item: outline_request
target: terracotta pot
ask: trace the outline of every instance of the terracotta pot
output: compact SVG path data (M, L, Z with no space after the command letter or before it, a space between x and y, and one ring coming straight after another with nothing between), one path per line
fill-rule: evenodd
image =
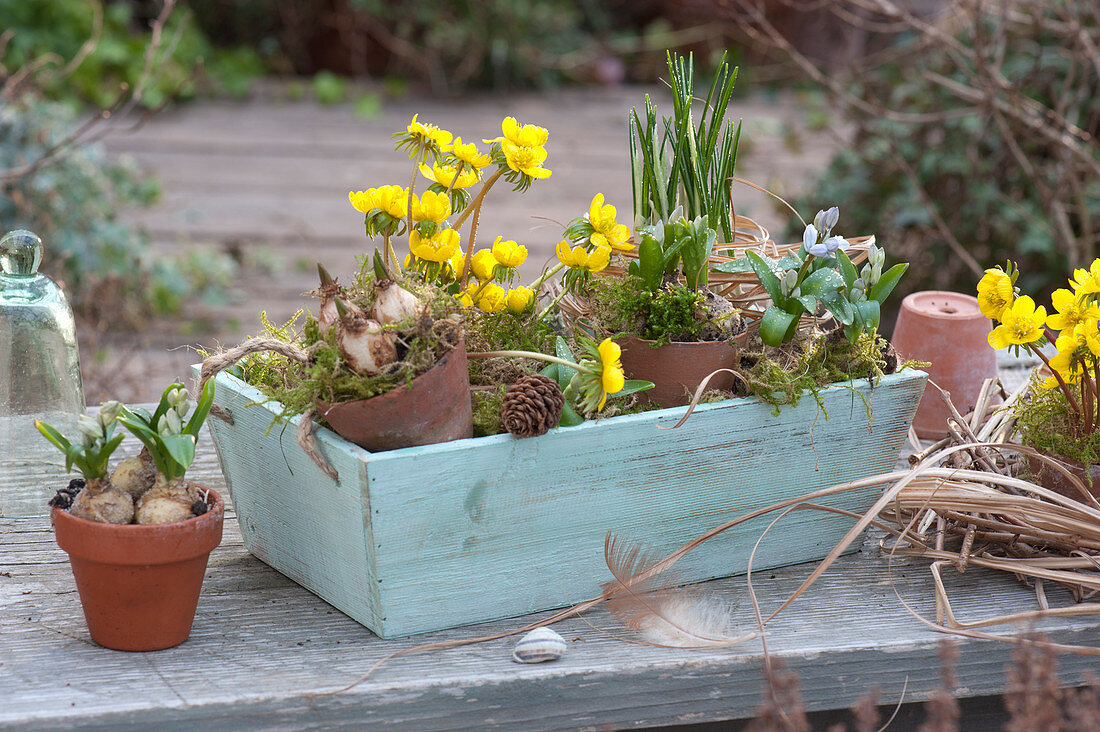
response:
M1028 454L1027 463L1032 481L1043 487L1083 503L1087 500L1075 485L1061 472L1043 461ZM1100 464L1093 463L1086 467L1082 462L1040 451L1045 456L1055 460L1081 482L1092 495L1100 500Z
M924 291L911 294L903 300L891 341L900 358L930 362L931 366L925 369L931 380L950 392L954 404L963 416L972 408L984 380L997 376L996 352L988 345L987 337L991 330L991 322L980 311L977 299L969 295L945 291ZM946 425L949 411L937 390L927 388L912 424L918 436L924 439L938 439L947 435Z
M319 411L337 433L346 439L370 451L377 452L412 446L432 444L472 437L472 412L469 390L468 364L464 342L460 342L431 369L413 380L407 387L400 387L369 399L330 405L318 401Z
M640 393L640 397L663 407L686 405L703 379L718 369L735 369L739 367L740 350L748 336L747 330L727 341L673 342L655 347L655 341L626 336L614 339L622 349L621 362L628 378L645 380L655 383L654 388ZM707 389L733 390L735 379L732 375L723 373L715 376L708 382Z
M210 552L221 543L224 512L224 505L220 496L210 490L208 513L184 521L155 525L128 525L106 524L78 518L59 508L53 508L51 515L57 543L68 554L89 630L94 641L107 648L129 651L152 651L178 646L189 636Z

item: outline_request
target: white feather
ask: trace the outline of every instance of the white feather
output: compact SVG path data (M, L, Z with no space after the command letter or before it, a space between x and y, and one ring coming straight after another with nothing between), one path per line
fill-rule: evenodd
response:
M728 645L741 639L733 637L733 619L730 605L712 596L697 596L685 593L668 593L652 606L655 612L639 619L639 629L644 640L659 645L678 647L707 647Z

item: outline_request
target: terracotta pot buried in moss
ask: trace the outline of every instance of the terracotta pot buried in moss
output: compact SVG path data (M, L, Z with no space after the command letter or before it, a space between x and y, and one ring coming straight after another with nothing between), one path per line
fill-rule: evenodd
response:
M224 512L223 500L214 492L209 491L207 512L183 521L156 525L108 524L79 518L60 508L53 508L51 515L57 543L68 554L89 630L94 641L103 647L126 651L153 651L177 646L189 637L210 552L221 543Z
M746 329L729 340L689 342L673 342L658 346L655 341L628 336L615 339L622 349L621 363L629 378L654 382L654 388L640 393L639 397L663 407L674 407L688 404L702 380L715 371L721 369L735 369L739 367L740 351L749 335ZM708 383L707 390L733 390L736 378L729 373L716 374Z
M1088 500L1072 482L1069 478L1056 468L1028 454L1027 463L1031 480L1043 487L1079 502L1088 504ZM1045 456L1055 460L1081 482L1093 497L1100 499L1100 464L1094 463L1087 466L1082 462L1059 455L1054 455L1042 450L1038 450Z
M342 437L372 452L378 452L412 446L440 443L473 436L468 366L464 341L460 342L432 368L411 381L408 386L399 386L386 393L367 399L331 405L319 400L318 412Z

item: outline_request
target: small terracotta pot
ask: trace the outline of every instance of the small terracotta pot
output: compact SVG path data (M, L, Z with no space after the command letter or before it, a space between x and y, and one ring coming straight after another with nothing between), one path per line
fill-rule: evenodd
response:
M434 444L473 436L468 364L464 342L460 342L431 369L416 378L406 387L399 387L373 398L331 405L318 401L318 410L336 432L346 439L370 451L377 452L412 446Z
M106 524L75 517L66 510L54 508L51 514L57 544L68 554L89 630L94 641L105 648L128 651L153 651L177 646L189 637L210 552L221 543L225 503L215 492L209 491L208 513L184 521L154 525L128 525Z
M621 362L627 377L654 382L654 388L639 393L639 397L663 407L679 406L688 404L702 380L717 369L735 369L739 367L740 351L748 336L747 329L729 341L675 342L655 347L655 341L626 336L614 339L622 349ZM736 380L731 374L716 374L708 383L707 389L732 390Z
M1034 456L1027 455L1027 463L1032 481L1045 488L1083 503L1087 500L1073 483L1060 471ZM1086 467L1083 463L1058 455L1053 455L1040 450L1044 456L1055 460L1081 482L1093 497L1100 498L1100 464L1092 463Z
M984 380L997 376L996 352L988 345L987 337L991 330L991 322L981 312L976 298L966 294L944 291L924 291L910 294L902 302L891 341L900 358L930 362L931 366L926 369L930 379L949 392L956 408L964 415L972 408ZM924 439L938 439L947 435L946 425L950 413L937 390L930 388L925 391L912 424L918 436Z

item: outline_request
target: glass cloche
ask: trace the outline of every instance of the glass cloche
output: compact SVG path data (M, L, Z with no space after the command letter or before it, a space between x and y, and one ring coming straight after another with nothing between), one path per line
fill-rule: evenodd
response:
M61 290L51 279L37 272L42 256L42 240L32 232L17 229L0 238L0 422L0 517L47 515L49 496L69 481L62 454L45 440L33 425L36 418L44 420L68 436L74 434L77 418L85 409L73 313Z

